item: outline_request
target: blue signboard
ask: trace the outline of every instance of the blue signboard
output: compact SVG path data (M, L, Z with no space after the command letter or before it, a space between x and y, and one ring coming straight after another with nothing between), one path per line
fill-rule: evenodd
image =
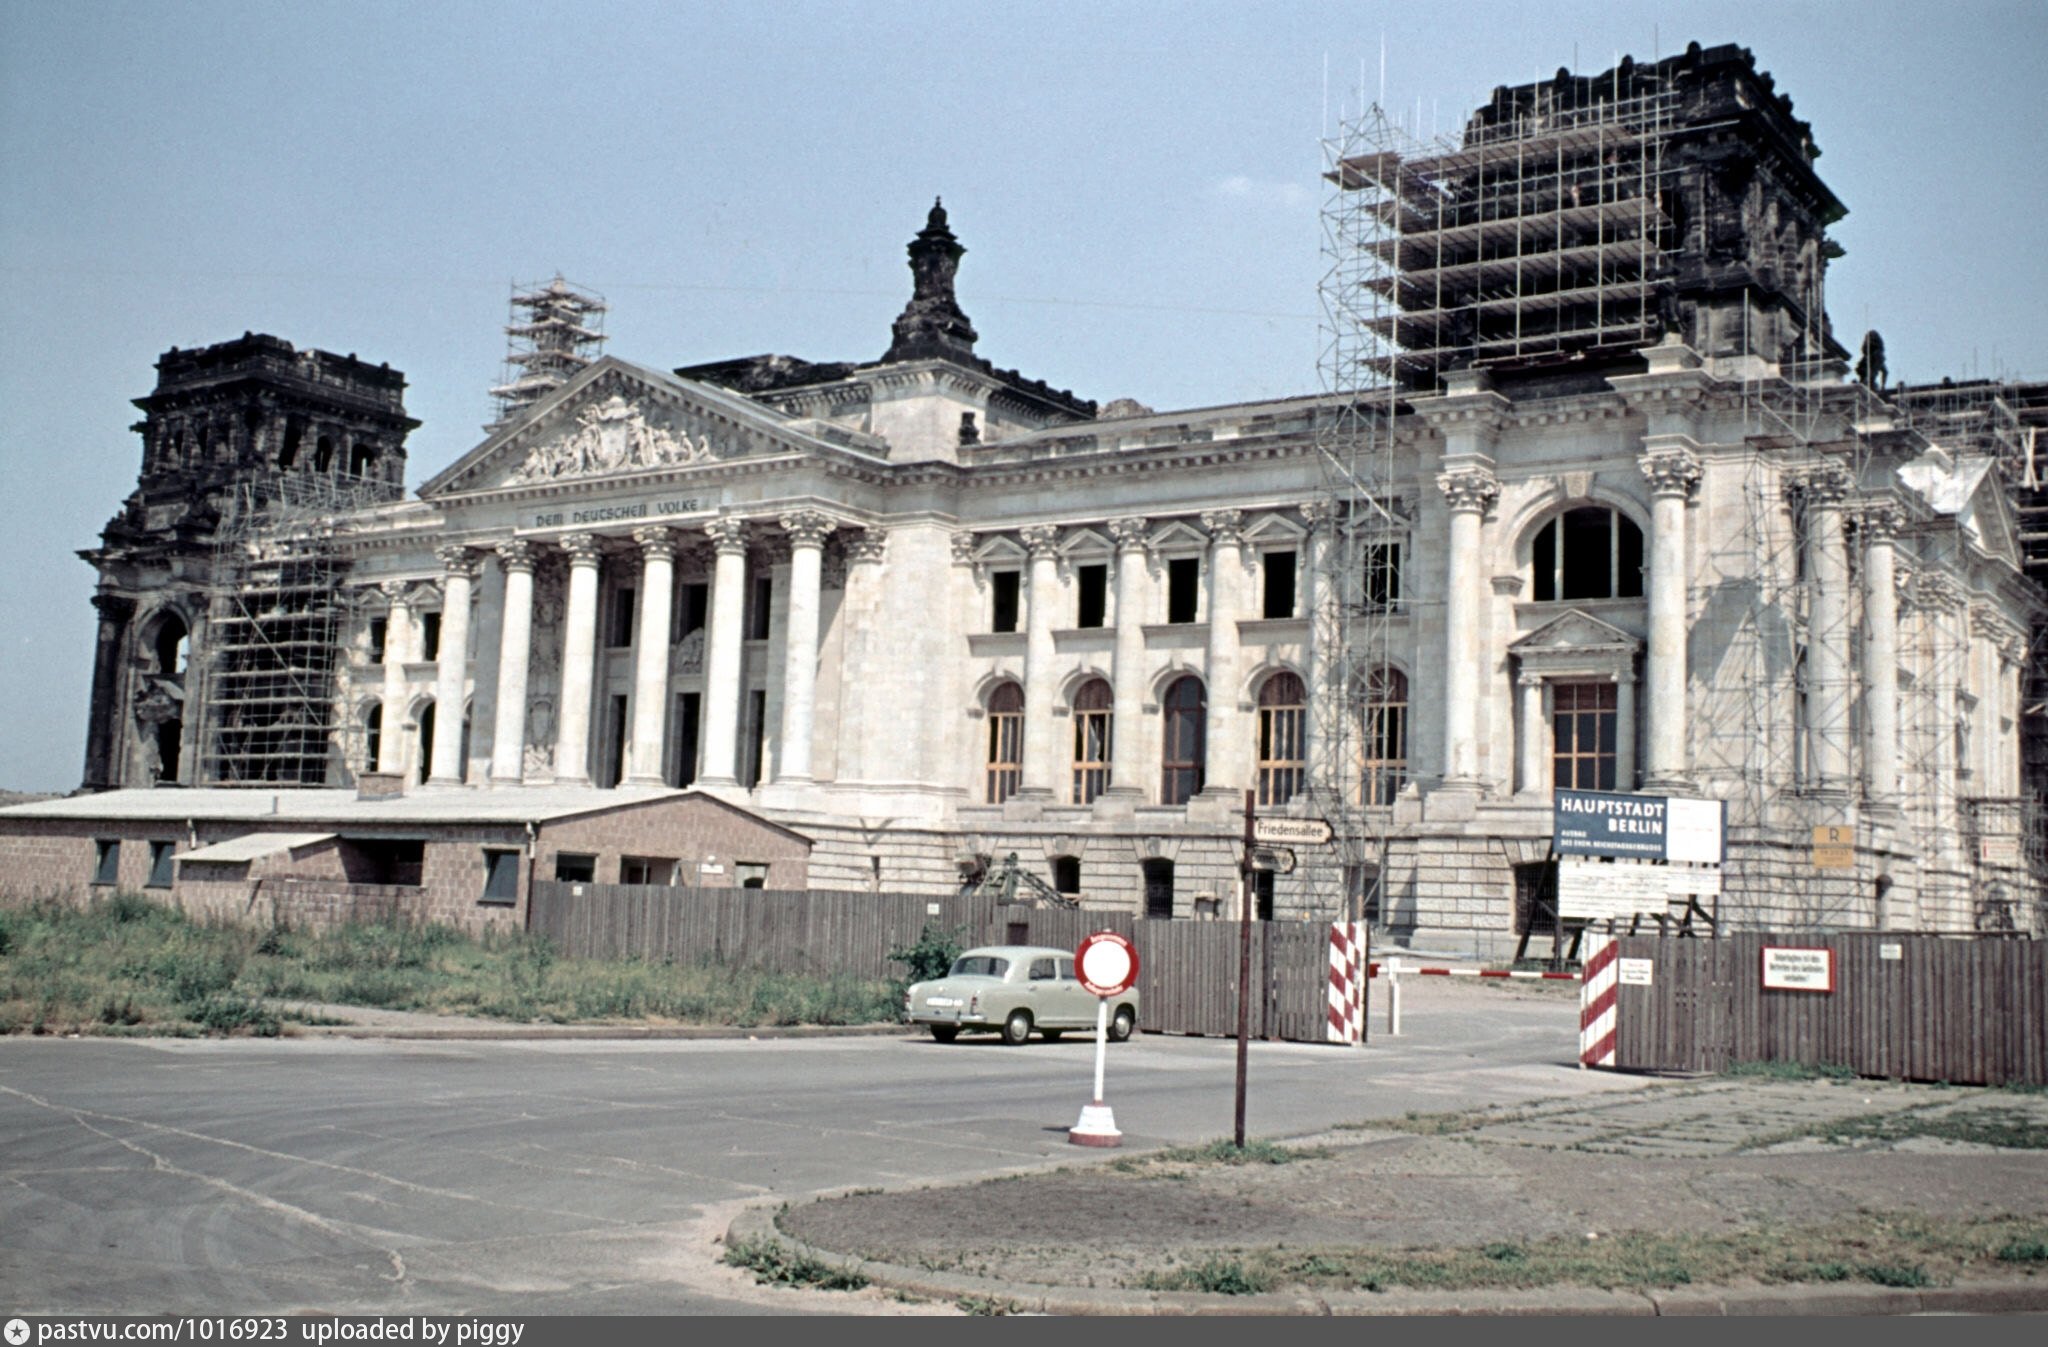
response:
M1720 864L1725 856L1725 803L1717 800L1677 799L1661 796L1560 789L1554 792L1554 850L1561 855L1581 855Z

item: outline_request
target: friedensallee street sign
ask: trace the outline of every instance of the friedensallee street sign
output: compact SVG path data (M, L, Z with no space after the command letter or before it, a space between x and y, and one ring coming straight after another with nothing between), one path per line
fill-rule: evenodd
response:
M1327 820L1316 818L1295 818L1273 817L1253 819L1253 839L1256 843L1278 846L1329 844L1333 836L1332 826Z

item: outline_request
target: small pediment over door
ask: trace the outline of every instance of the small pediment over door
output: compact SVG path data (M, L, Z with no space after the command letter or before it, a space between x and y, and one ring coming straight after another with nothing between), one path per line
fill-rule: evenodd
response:
M1642 642L1627 632L1584 611L1573 609L1556 617L1509 646L1509 653L1519 660L1524 674L1548 678L1589 676L1616 679L1629 676Z

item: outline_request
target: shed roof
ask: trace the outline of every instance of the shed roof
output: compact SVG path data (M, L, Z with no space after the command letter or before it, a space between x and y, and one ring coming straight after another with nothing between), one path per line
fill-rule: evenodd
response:
M177 854L178 862L210 862L233 863L252 861L278 852L295 850L335 838L337 834L330 832L273 832L248 834Z

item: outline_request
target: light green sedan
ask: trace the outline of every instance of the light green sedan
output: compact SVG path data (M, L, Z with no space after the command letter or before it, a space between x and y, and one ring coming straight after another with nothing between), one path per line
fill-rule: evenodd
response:
M904 1014L911 1023L926 1025L937 1042L952 1042L961 1032L998 1032L1007 1044L1023 1044L1035 1029L1047 1041L1057 1041L1065 1032L1095 1029L1098 999L1076 980L1073 952L1044 947L999 946L970 949L958 957L945 977L909 986ZM1140 996L1135 987L1111 1000L1107 1036L1118 1043L1129 1038L1137 1023Z

